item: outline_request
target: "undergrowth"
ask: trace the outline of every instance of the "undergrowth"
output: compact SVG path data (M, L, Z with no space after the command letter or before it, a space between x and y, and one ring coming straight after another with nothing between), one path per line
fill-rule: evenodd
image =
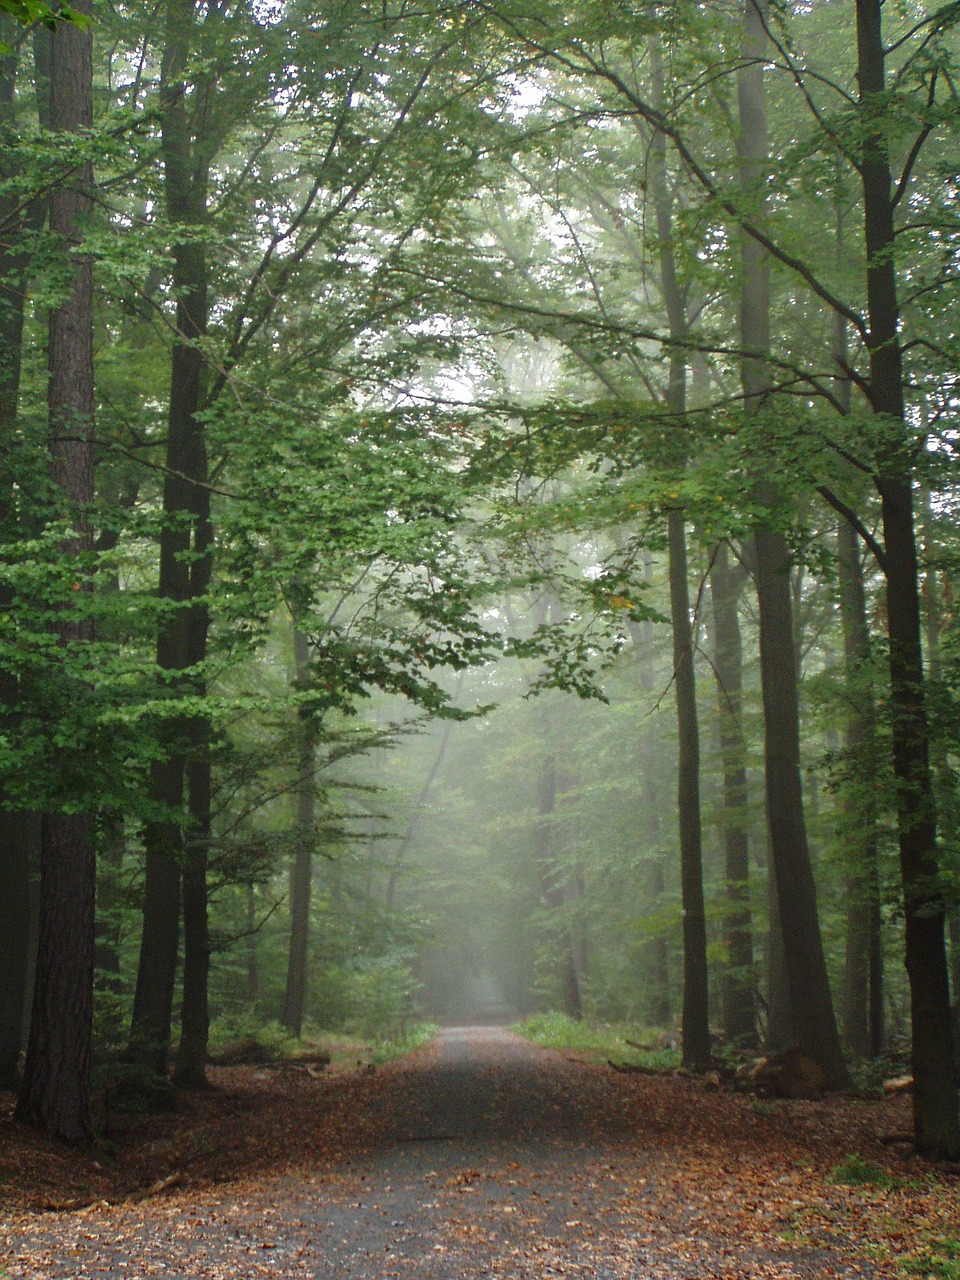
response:
M895 1180L886 1170L866 1160L858 1154L853 1154L837 1165L832 1167L829 1174L829 1180L839 1185L858 1186L872 1186L887 1190L895 1185Z
M525 1038L545 1047L570 1050L581 1053L596 1061L611 1061L644 1067L649 1070L669 1071L680 1065L680 1053L667 1047L656 1047L657 1030L619 1025L601 1024L595 1025L572 1019L561 1013L553 1011L534 1015L511 1028Z
M404 1030L394 1033L390 1038L376 1041L370 1057L373 1064L379 1065L412 1052L435 1037L439 1029L436 1023L428 1022L419 1022L408 1026Z
M937 1238L928 1242L916 1255L901 1262L900 1267L905 1275L913 1277L933 1277L937 1280L960 1280L960 1238L950 1236Z

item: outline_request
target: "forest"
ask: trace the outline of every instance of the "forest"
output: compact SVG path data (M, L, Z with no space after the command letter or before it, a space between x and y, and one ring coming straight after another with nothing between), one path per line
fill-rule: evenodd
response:
M100 1092L159 1108L171 1092L203 1089L213 1048L231 1039L353 1035L400 1042L432 1023L510 1022L550 1014L677 1043L685 1072L702 1075L724 1056L796 1049L837 1092L896 1068L912 1076L913 1143L925 1157L960 1160L960 630L955 619L960 385L960 2L871 0L78 0L69 8L1 0L0 82L0 1086L15 1092L17 1120L73 1144L94 1138Z

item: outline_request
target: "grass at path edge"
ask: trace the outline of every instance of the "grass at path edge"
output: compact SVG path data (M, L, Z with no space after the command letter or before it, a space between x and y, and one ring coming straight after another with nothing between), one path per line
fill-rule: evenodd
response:
M543 1047L574 1052L592 1062L601 1063L612 1061L639 1065L651 1070L671 1071L680 1065L681 1057L679 1052L668 1047L637 1048L638 1044L654 1046L659 1033L655 1030L619 1025L602 1024L594 1025L572 1019L559 1012L547 1012L535 1015L511 1027L517 1034Z

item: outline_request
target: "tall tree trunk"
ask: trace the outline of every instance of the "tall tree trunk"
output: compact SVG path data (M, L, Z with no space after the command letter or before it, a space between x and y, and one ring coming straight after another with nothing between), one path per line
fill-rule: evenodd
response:
M177 298L176 335L171 358L171 379L163 502L164 519L160 542L159 596L171 606L158 634L157 665L169 675L173 693L202 692L197 675L189 676L193 654L206 649L196 630L206 626L206 611L198 612L192 602L201 563L211 555L207 452L201 417L205 362L199 343L207 329L208 301L206 250L203 242L193 238L174 244L173 287ZM168 729L165 756L151 766L150 799L169 816L146 823L144 837L146 867L143 928L130 1036L131 1055L146 1069L163 1078L167 1071L178 946L181 869L184 849L186 758L199 733L193 718L176 718ZM210 157L206 141L194 131L206 128L208 103L214 89L210 74L200 75L188 100L185 76L195 22L193 0L167 0L164 56L161 71L162 146L167 213L172 225L196 230L206 220Z
M0 1088L19 1088L19 1059L23 1045L26 1010L29 1002L31 881L39 866L40 816L14 807L0 793L0 975ZM22 535L22 520L15 498L17 432L23 326L29 258L19 242L19 195L14 188L0 195L0 224L6 229L0 245L0 541L16 543ZM5 182L16 177L16 167L5 158L15 150L17 57L12 53L0 58L0 178ZM12 729L15 725L19 686L16 671L0 668L0 722ZM12 46L17 25L10 15L0 15L0 40ZM0 611L7 611L14 601L13 591L5 586L0 589ZM42 219L39 205L28 215L28 228L37 229Z
M202 715L191 718L186 773L189 825L185 839L182 889L184 956L181 1035L173 1081L181 1088L206 1088L206 1066L209 1030L208 984L210 965L209 905L207 880L212 827L212 747L209 722ZM192 684L198 696L206 696L207 684L203 668L206 660L210 618L206 598L212 575L213 538L206 452L202 440L194 476L200 483L194 486L193 505L195 520L194 546L196 557L190 567L190 609L188 615L189 666L195 673Z
M659 915L665 890L664 862L661 847L662 840L661 797L658 786L658 766L661 754L654 729L650 728L643 734L640 746L640 778L641 812L644 816L643 836L648 847L642 891L645 908L655 919ZM643 1007L646 1020L653 1026L668 1027L672 1019L667 936L659 923L643 949L644 965ZM653 623L648 617L641 623L628 624L639 664L640 688L651 693L655 687ZM647 558L644 568L646 580L652 578L652 558Z
M186 768L189 799L190 824L185 839L185 851L182 883L184 952L181 1033L173 1079L178 1087L192 1089L207 1088L206 1067L209 1027L208 984L210 957L207 872L211 834L211 774L208 739L205 721L198 726Z
M687 569L685 520L681 511L668 512L669 571L674 665L678 726L678 808L681 860L681 892L684 950L684 994L682 1018L682 1043L683 1065L690 1070L701 1070L710 1064L710 1050L705 906L703 886L699 780L699 742Z
M682 1022L683 1066L697 1071L710 1064L710 1052L706 920L703 885L699 731L694 662L694 640L690 612L685 516L682 509L671 509L667 514L668 570L673 648L674 682L678 731L678 806L684 970ZM651 150L651 173L659 246L660 281L672 340L679 344L687 337L686 301L678 279L673 242L673 205L665 173L666 138L657 132ZM678 432L686 409L687 362L682 345L673 346L670 357L667 407L675 417ZM651 51L655 102L661 107L665 98L659 44L654 40ZM680 467L686 463L681 450L674 449L671 461Z
M760 523L753 534L753 558L759 610L761 688L764 714L766 795L772 867L776 889L798 1048L820 1065L830 1086L841 1087L849 1082L841 1051L824 956L804 814L800 764L799 714L790 576L790 558L784 534L771 523ZM747 197L760 202L769 159L763 73L767 45L768 0L743 0L743 65L738 74L741 170ZM771 388L766 363L770 346L769 311L769 260L764 249L746 232L741 235L740 343L745 352L741 374L746 414L762 412ZM755 487L760 504L774 509L779 501L775 486L766 480Z
M872 410L883 420L884 432L878 452L878 480L884 540L894 773L896 781L901 875L903 885L907 970L910 984L914 1086L914 1133L919 1151L931 1157L960 1157L960 1119L944 934L945 914L936 844L936 815L925 700L916 540L914 525L911 434L906 425L894 249L894 200L886 138L885 64L881 0L856 0L859 103L863 123L861 173L867 260L868 346L870 366L869 394Z
M714 641L713 664L717 684L720 746L723 775L722 835L724 854L724 879L726 899L723 928L726 962L721 984L723 1030L728 1042L748 1047L756 1044L756 1003L750 889L748 799L745 741L742 720L742 643L737 604L746 575L731 564L726 542L716 547L710 572L710 584Z
M298 1038L301 1034L306 1002L309 935L309 914L311 895L313 850L316 839L316 729L305 713L299 723L296 833L294 858L290 870L290 934L285 992L281 1020L283 1026ZM303 689L308 679L309 650L307 636L298 629L294 629L295 678L297 685Z
M870 634L863 567L857 533L849 520L843 518L838 527L838 571L847 704L845 743L849 775L843 791L844 841L847 864L846 886L846 937L842 1020L847 1051L858 1057L879 1057L883 1048L883 946L881 917L875 756L876 707L867 667L870 660ZM852 398L847 321L838 311L833 317L833 349L839 375L835 389L843 411L849 414ZM846 258L844 195L839 183L835 199L835 255L837 267L841 269Z
M18 1089L20 1081L20 1054L23 1047L24 1028L29 986L31 871L40 847L40 817L16 811L0 811L0 857L3 861L3 880L0 895L0 1029L0 1089Z
M779 898L770 849L768 832L767 863L767 892L769 923L767 939L767 967L768 989L767 1021L764 1047L767 1053L781 1052L795 1045L797 1041L780 910Z
M943 680L941 641L942 616L941 599L936 580L936 552L934 544L933 517L928 490L922 492L922 516L925 560L927 565L922 594L925 610L925 627L930 685L936 686ZM951 742L942 731L931 736L931 758L937 793L938 831L943 844L954 851L954 858L960 845L960 799L958 795L957 780L949 758ZM960 906L954 894L947 917L948 963L953 1016L954 1052L960 1055Z
M92 1137L89 1091L92 1026L96 872L93 817L88 796L72 795L73 812L45 813L42 824L39 937L31 1023L23 1081L17 1105L17 1117L42 1124L54 1137L79 1142ZM68 297L50 314L48 399L51 433L51 474L75 529L61 549L67 558L91 551L93 544L89 515L94 496L93 269L90 257L72 254L74 266ZM60 24L52 41L51 124L56 133L77 134L92 128L92 34L71 24ZM51 231L72 249L82 244L82 227L92 210L93 166L85 163L75 170L71 181L56 188L50 198ZM92 622L64 614L55 626L60 647L76 650L93 640ZM87 762L78 748L77 758L64 764L83 778ZM80 0L77 11L89 16L89 0Z
M856 769L856 779L848 778L843 791L847 926L843 1002L843 1026L847 1050L857 1057L877 1056L882 1050L883 1029L882 942L880 923L880 897L874 757L875 710L872 689L864 686L865 670L871 653L862 562L857 534L847 520L838 526L838 563L847 706L845 748L849 770Z

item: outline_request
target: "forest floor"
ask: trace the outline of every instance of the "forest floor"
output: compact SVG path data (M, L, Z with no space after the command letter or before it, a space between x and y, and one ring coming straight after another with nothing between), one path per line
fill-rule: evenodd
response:
M929 1165L889 1138L909 1129L909 1099L796 1102L762 1100L687 1078L619 1074L566 1053L538 1049L503 1029L453 1028L410 1056L375 1069L319 1071L294 1064L213 1069L214 1090L182 1099L178 1109L153 1118L113 1118L108 1136L87 1152L54 1146L0 1119L0 1277L214 1278L471 1280L475 1278L590 1277L594 1280L788 1280L811 1277L960 1277L960 1171Z

